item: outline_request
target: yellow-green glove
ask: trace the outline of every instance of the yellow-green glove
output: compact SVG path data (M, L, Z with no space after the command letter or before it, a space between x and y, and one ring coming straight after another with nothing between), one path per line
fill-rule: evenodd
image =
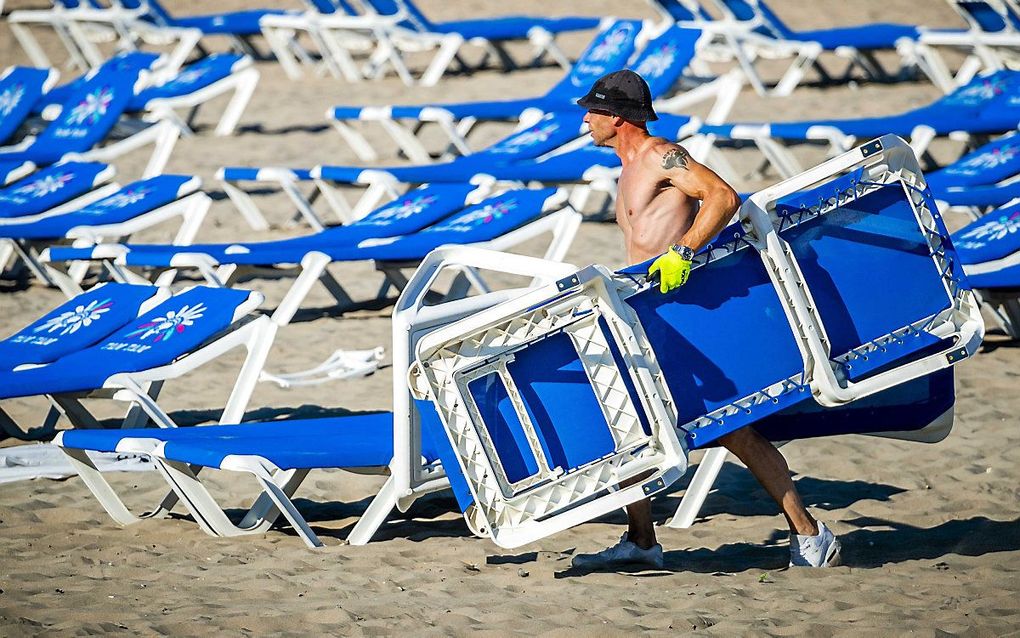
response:
M671 247L668 251L656 259L649 268L647 276L650 280L657 272L659 276L659 286L661 293L666 293L685 284L690 274L692 264L690 260L685 259Z

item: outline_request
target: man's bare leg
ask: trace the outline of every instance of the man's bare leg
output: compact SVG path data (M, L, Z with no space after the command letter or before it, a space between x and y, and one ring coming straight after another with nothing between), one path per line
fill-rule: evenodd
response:
M721 438L719 442L745 464L759 482L779 505L789 525L791 533L808 536L813 536L819 533L816 521L806 509L792 480L787 462L781 452L770 442L751 427L745 427Z
M656 535L652 519L650 499L647 498L626 506L628 517L628 534L627 539L642 549L648 549L657 544Z

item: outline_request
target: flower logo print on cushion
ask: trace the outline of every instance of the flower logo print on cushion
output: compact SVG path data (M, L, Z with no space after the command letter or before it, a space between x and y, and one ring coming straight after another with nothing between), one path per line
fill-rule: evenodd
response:
M192 69L183 72L164 86L186 86L195 83L208 73L209 69Z
M988 79L977 85L963 89L959 92L950 96L947 100L948 103L959 103L969 105L976 105L993 98L1004 93L1005 87L1005 82L1000 79Z
M630 25L622 25L607 35L606 38L595 47L588 58L593 61L605 61L611 59L620 53L628 39L631 29Z
M481 225L491 223L518 207L516 199L511 198L504 201L497 202L463 214L443 224L428 228L422 232L448 231L467 232Z
M671 44L667 44L645 57L635 71L638 74L646 79L659 77L674 65L676 57L676 47Z
M184 332L187 327L193 325L196 320L202 317L207 307L201 302L192 307L187 305L176 311L168 311L165 316L153 320L140 325L137 329L132 331L125 336L130 337L135 337L139 340L144 340L154 336L153 343L158 343L172 338L175 334Z
M570 76L572 86L586 88L598 77L605 74L609 70L607 63L613 60L626 48L632 29L630 24L620 25L606 36L603 41L596 45L584 59L577 62Z
M83 327L87 327L102 318L103 314L107 312L114 306L111 298L103 300L94 300L85 305L78 305L72 310L51 318L32 331L36 333L42 332L49 333L59 332L59 335L73 334Z
M110 87L102 87L95 90L90 93L72 109L68 119L68 124L75 125L82 125L80 124L92 125L105 115L113 98L113 92Z
M558 124L554 123L547 123L543 125L538 125L513 136L490 148L488 152L495 153L504 153L511 154L520 152L523 149L547 140L560 128Z
M977 174L986 169L991 169L1003 165L1012 160L1020 153L1020 145L1005 145L1002 147L996 148L976 156L962 163L957 167L950 167L947 172L959 174Z
M384 225L393 221L407 218L424 210L436 200L436 196L426 195L402 200L391 205L376 211L363 219L361 223L373 225Z
M24 84L18 83L0 93L0 116L6 117L15 109L20 102L24 94Z
M118 209L142 201L152 190L143 187L136 189L129 189L123 192L118 193L86 207L81 212L96 214L102 213L109 209Z
M73 179L74 174L70 172L61 172L39 178L29 183L14 190L13 194L29 198L38 198L56 192L62 188Z
M990 242L999 240L1013 233L1020 232L1020 209L1009 215L1001 215L995 219L991 219L961 235L962 241L958 242L959 247L975 249L985 246Z

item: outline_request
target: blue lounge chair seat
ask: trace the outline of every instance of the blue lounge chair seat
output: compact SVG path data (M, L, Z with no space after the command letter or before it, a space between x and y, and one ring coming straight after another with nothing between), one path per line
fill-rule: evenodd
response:
M55 87L42 96L33 104L32 113L37 114L49 113L54 115L49 119L55 119L55 114L59 112L68 101L89 81L90 75L85 73L70 81ZM160 54L151 52L133 51L117 54L109 59L99 69L122 70L128 72L150 70L160 61Z
M979 291L985 306L997 320L1006 333L1014 339L1020 339L1020 198L987 214L955 232L952 236L970 285Z
M111 180L115 172L113 168L104 164L93 162L69 162L42 169L31 175L0 189L0 223L17 223L17 218L37 215L88 193L97 187Z
M951 187L939 192L936 198L953 207L966 207L980 209L986 209L1000 206L1020 197L1020 181L1013 181L1008 184L1002 185L996 184L984 186L956 187Z
M251 36L260 34L259 19L267 15L288 13L284 10L266 9L243 10L205 15L183 16L174 16L156 0L119 0L125 8L132 9L142 8L147 10L146 18L155 25L198 29L205 35Z
M26 364L45 364L93 345L138 316L141 310L155 299L165 297L159 288L153 286L115 283L103 283L64 303L14 334L0 341L0 370L9 371Z
M1013 133L994 140L965 155L943 169L926 174L927 183L937 195L943 190L954 187L985 186L999 182L1020 173L1020 135Z
M67 355L41 367L12 371L0 371L0 399L35 395L90 391L101 388L115 375L142 371L171 363L227 329L235 321L238 310L251 307L253 296L247 291L194 287L163 302L94 345Z
M12 137L31 112L33 105L46 93L51 90L56 81L58 74L55 70L26 67L9 67L0 74L0 143L4 143ZM0 183L4 183L1 178Z
M567 75L542 96L518 99L437 104L360 107L338 106L330 110L329 116L357 153L368 145L344 121L354 120L382 122L402 151L416 162L428 161L428 153L422 145L414 142L415 134L396 121L437 122L460 154L470 153L466 138L470 129L452 124L459 121L517 120L528 114L570 110L597 79L606 73L623 67L634 52L634 40L641 26L631 21L618 21L600 33L581 56ZM675 87L695 55L702 33L696 30L671 27L648 43L630 65L647 79L653 100L664 97ZM366 154L360 158L370 160L374 158Z

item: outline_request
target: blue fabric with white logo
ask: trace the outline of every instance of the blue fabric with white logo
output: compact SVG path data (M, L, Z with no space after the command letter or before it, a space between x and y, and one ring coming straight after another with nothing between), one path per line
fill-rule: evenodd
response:
M14 134L31 111L32 107L43 94L43 90L49 75L49 70L29 67L11 67L0 81L0 143L4 143Z
M171 363L231 325L234 311L250 297L248 291L196 287L169 299L91 347L72 353L43 367L13 372L0 372L0 398L92 390L101 387L110 376L118 373L139 371Z
M22 364L37 364L50 362L98 342L137 316L141 305L159 290L155 286L112 283L96 287L66 302L16 333L0 342L0 370L8 371Z
M96 184L97 177L109 168L106 164L91 162L69 162L40 170L5 187L0 190L0 218L11 218L37 214L69 201L91 190Z

